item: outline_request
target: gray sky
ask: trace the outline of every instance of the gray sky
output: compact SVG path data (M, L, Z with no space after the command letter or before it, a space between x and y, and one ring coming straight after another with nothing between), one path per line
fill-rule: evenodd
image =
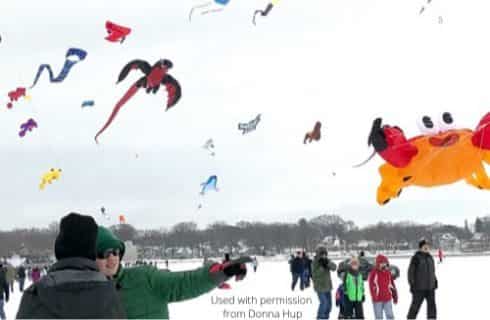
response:
M119 0L116 7L113 1L26 1L1 0L0 7L0 91L6 103L6 93L18 86L30 86L40 63L49 63L58 73L68 47L79 47L88 51L87 59L74 66L64 83L50 84L44 74L30 94L33 100L17 102L12 110L0 108L0 164L3 180L0 190L2 228L44 226L72 210L93 214L102 223L98 210L103 205L116 221L117 214L124 214L130 223L140 228L168 226L181 221L193 220L203 226L216 220L231 222L242 220L291 221L324 213L337 213L362 225L380 220L461 223L487 213L489 193L473 189L463 183L432 189L408 188L400 198L381 209L375 202L376 189L380 181L376 168L383 162L377 158L359 170L350 166L363 160L371 153L366 144L372 120L381 115L387 123L400 125L409 137L418 134L416 120L426 114L436 116L447 110L452 111L459 127L474 128L482 116L490 110L490 47L488 39L490 2L482 0L437 0L419 17L418 12L424 1L388 0L282 0L266 19L259 19L257 28L250 23L254 9L267 6L268 0L233 0L222 13L205 16L195 15L192 24L187 21L188 10L200 0ZM116 86L117 74L126 63L136 57L153 62L160 58L169 58L175 63L171 73L183 86L183 98L170 112L164 112L165 90L154 96L141 92L124 107L112 125L101 137L98 147L92 138L106 120L116 102L140 75L133 74ZM122 45L104 41L106 19L131 27L133 32ZM197 211L199 184L213 174L218 175L220 192L209 194L204 201L204 209ZM41 192L37 189L41 175L51 167L63 168L63 177ZM323 140L307 146L302 145L302 138L318 119L323 123ZM236 127L238 122L251 120L258 112L263 114L257 131L243 137ZM18 127L32 116L40 126L21 140L18 136ZM209 137L215 139L217 156L213 159L201 147ZM80 109L80 103L93 98L97 105L92 109Z

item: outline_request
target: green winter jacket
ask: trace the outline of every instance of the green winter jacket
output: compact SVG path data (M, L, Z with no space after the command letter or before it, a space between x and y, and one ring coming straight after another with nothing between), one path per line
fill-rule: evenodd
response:
M314 259L312 269L312 278L315 291L320 292L326 292L332 290L331 271L336 271L336 264L330 260L325 258L321 258L317 255Z
M168 303L176 302L194 298L206 293L217 287L218 283L209 276L209 265L192 271L176 272L172 272L160 270L154 267L145 266L125 269L121 267L116 277L116 287L120 293L123 304L128 318L151 319L169 319Z
M362 274L360 272L356 272L348 271L345 276L344 281L344 292L349 301L354 302L363 302L364 298L364 283Z
M118 272L114 278L119 293L128 318L133 319L137 318L142 319L169 319L168 304L174 302L195 298L210 291L226 280L224 274L216 275L211 276L209 271L211 264L192 271L174 272L164 271L150 266L146 266L124 269L121 264ZM102 252L110 248L119 248L122 252L121 259L124 252L124 243L117 238L111 231L99 225L97 241L97 251Z

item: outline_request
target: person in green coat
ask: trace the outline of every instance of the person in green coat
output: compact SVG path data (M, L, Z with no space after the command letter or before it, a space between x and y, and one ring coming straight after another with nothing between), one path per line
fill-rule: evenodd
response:
M312 272L312 276L314 288L319 298L320 302L317 315L317 319L329 319L332 306L332 297L331 293L332 289L331 272L336 270L336 264L328 258L328 253L327 248L323 245L319 245L316 250L316 253L313 261Z
M345 311L345 315L347 319L364 319L363 308L363 302L365 301L364 284L363 276L360 270L360 263L358 257L352 257L350 262L350 266L346 273L345 273L343 277L344 295Z
M100 271L114 280L128 318L133 319L169 319L168 304L198 297L212 290L234 276L240 281L246 276L246 267L242 260L233 260L224 264L208 264L195 270L179 272L170 272L166 270L160 270L152 266L141 266L130 268L123 268L121 261L125 251L125 244L119 239L107 228L99 226L97 238L97 257L96 262Z

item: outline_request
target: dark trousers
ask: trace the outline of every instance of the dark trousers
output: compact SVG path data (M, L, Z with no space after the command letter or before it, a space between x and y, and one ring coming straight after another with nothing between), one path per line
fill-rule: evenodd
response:
M22 292L24 290L24 286L25 278L20 278L18 279L19 283L19 290Z
M300 289L303 290L304 288L304 278L301 273L294 273L292 274L293 278L292 283L292 287L291 287L294 292L295 287L299 279L300 281Z
M11 292L14 292L14 281L10 281L9 285L10 287Z
M425 298L427 304L427 319L436 319L437 315L436 305L435 300L435 290L424 290L422 291L415 291L412 295L412 301L407 317L409 319L416 319L420 308Z
M353 302L348 299L346 295L344 298L344 313L345 319L364 319L363 308L363 303L360 301Z

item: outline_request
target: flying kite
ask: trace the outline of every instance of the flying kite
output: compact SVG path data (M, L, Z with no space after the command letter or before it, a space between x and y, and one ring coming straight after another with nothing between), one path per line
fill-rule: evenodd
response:
M304 144L308 143L306 142L310 143L314 140L315 141L319 141L321 138L321 122L317 121L315 124L314 129L310 132L306 133L304 140Z
M83 101L81 106L82 108L87 107L93 107L95 104L96 103L92 100L86 100L84 101Z
M58 180L60 179L62 170L60 169L55 169L51 168L50 171L49 171L42 176L42 179L40 184L39 187L40 190L44 190L46 184L51 184L54 180Z
M257 125L258 125L261 120L261 114L258 114L255 118L247 123L239 123L238 125L238 129L241 130L242 130L242 134L244 135L252 131L256 130Z
M110 217L109 216L106 212L106 211L105 207L101 207L100 210L101 214L108 220L110 220Z
M25 136L27 131L32 131L33 129L38 127L36 121L31 118L26 122L22 124L21 123L19 135L21 138Z
M118 42L123 43L126 37L127 36L131 33L131 29L111 22L107 20L105 26L108 33L108 35L104 38L107 40L111 42Z
M420 15L425 11L427 6L431 4L430 3L433 1L431 0L427 0L426 5L423 5L420 10L419 13Z
M215 147L213 139L208 139L204 145L203 144L203 148L210 152L211 157L212 156L215 156L215 152L214 151Z
M104 125L95 136L95 140L98 144L98 138L109 126L113 121L122 106L132 97L133 97L140 88L144 88L147 93L157 93L161 85L164 85L168 93L168 97L166 107L166 111L175 105L180 100L182 93L181 87L177 80L167 73L173 67L173 63L169 60L165 59L161 59L152 66L147 62L143 60L134 60L128 63L122 70L118 79L118 83L124 80L131 70L138 69L144 73L144 75L130 87L122 98L116 104L109 118Z
M82 49L74 48L70 48L67 52L65 58L65 62L58 76L54 77L54 75L51 66L48 64L43 64L39 66L38 70L33 83L31 87L32 89L36 85L42 73L46 69L49 74L49 78L51 83L58 83L64 81L72 67L79 62L85 59L87 52ZM72 59L77 58L74 60Z
M204 196L208 191L213 190L217 192L220 190L217 187L217 181L218 179L216 175L211 175L207 180L207 181L201 184L201 190L200 194Z
M224 10L225 6L231 1L229 0L212 0L214 1L204 3L196 6L191 9L189 15L189 21L191 21L194 10L198 9L199 10L201 11L201 15L205 15L211 13L219 12Z
M259 14L263 17L269 16L268 15L273 8L274 6L278 4L280 0L272 0L267 6L265 9L266 10L257 10L254 12L253 19L252 21L255 26L256 24L256 18L257 14Z
M29 100L30 100L30 96L27 95L27 92L25 87L18 87L16 90L12 91L9 92L8 95L10 101L7 104L7 108L10 109L13 107L13 102L17 101L19 98L24 97L24 99Z
M490 179L485 170L484 163L490 164L490 112L484 116L475 130L465 129L455 129L451 113L444 112L438 122L434 122L429 116L423 116L420 127L424 129L424 134L408 139L400 128L387 125L382 126L382 118L374 120L368 143L374 147L374 152L380 155L386 162L378 169L382 179L377 191L377 201L381 206L387 203L392 199L398 197L404 188L410 186L432 187L451 184L464 179L468 184L479 189L490 190Z

